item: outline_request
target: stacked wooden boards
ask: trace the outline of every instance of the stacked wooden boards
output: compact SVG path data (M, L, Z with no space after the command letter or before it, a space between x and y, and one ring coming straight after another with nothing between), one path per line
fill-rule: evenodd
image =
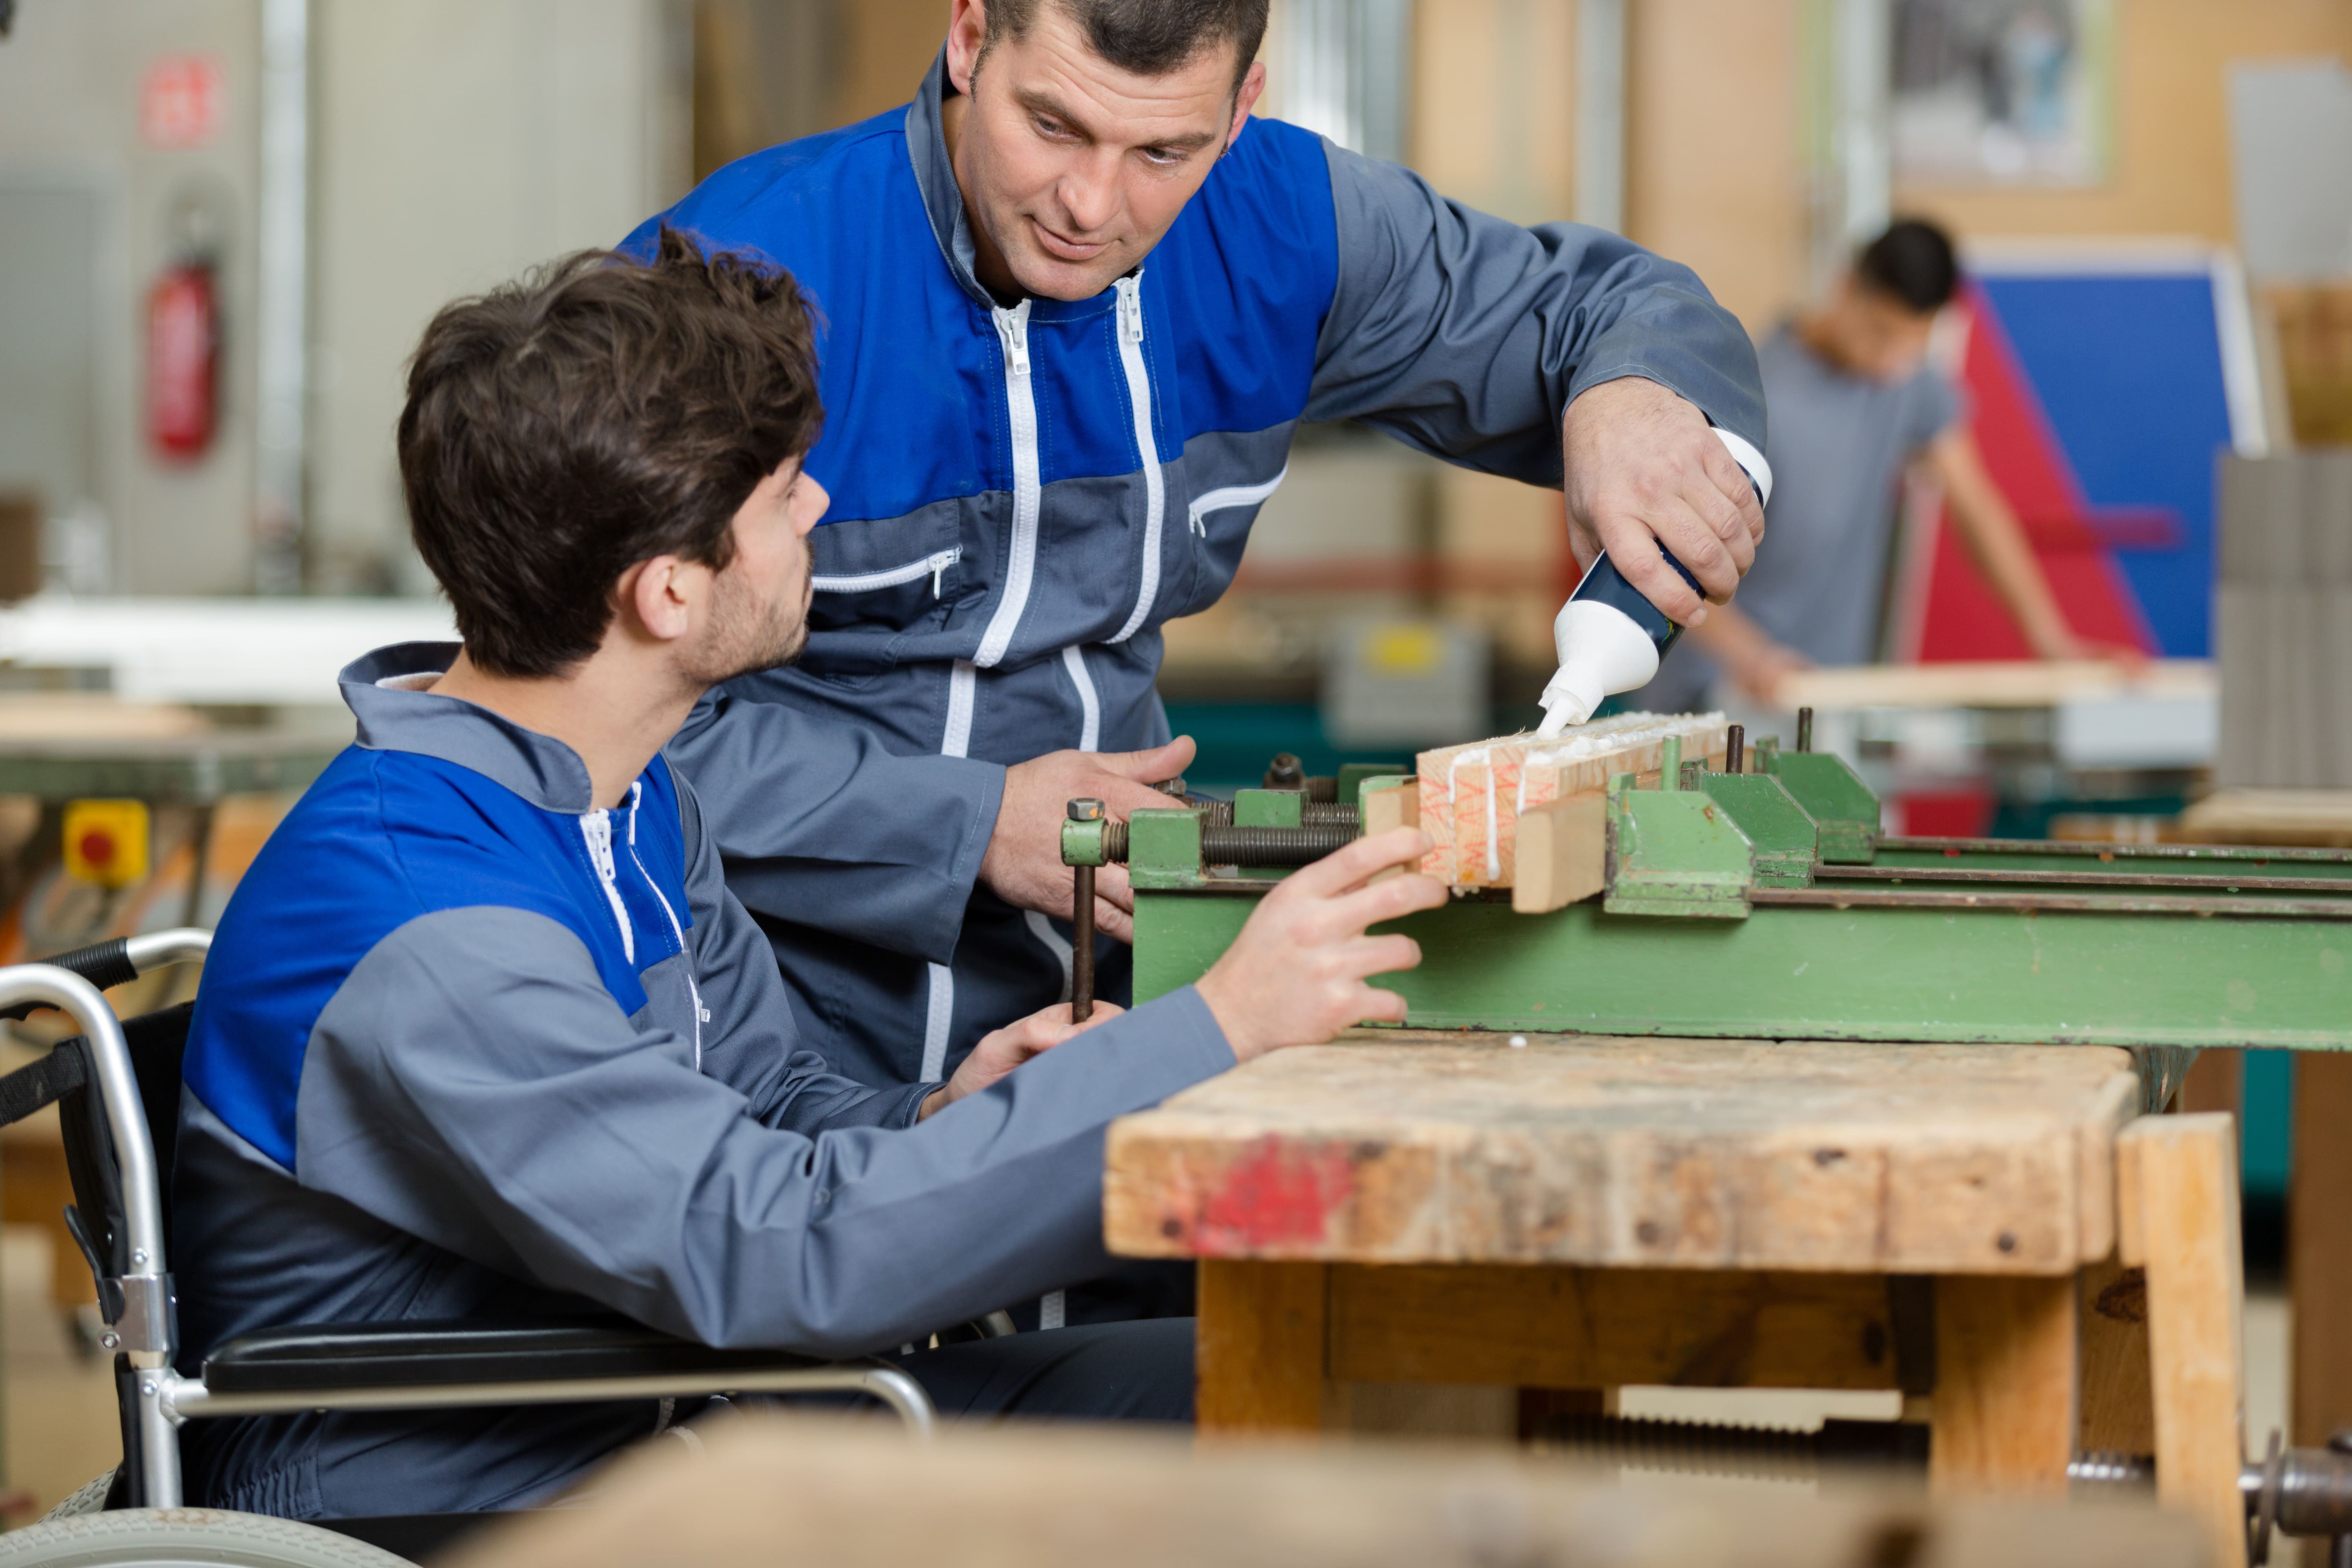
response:
M2215 642L2221 668L2221 737L2216 783L2231 785L2338 789L2352 787L2352 451L2315 451L2258 458L2228 458L2223 461L2220 581Z
M1551 740L1523 734L1424 752L1416 759L1417 820L1434 846L1424 859L1423 870L1457 888L1513 889L1520 882L1521 824L1539 809L1585 797L1589 808L1614 773L1656 773L1665 741L1679 740L1685 760L1706 758L1720 766L1728 726L1722 712L1696 715L1623 714L1589 723Z

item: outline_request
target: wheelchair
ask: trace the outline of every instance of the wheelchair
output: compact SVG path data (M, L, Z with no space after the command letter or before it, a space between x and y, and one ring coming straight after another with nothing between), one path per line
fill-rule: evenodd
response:
M918 1436L930 1433L936 1415L924 1388L904 1371L881 1360L839 1363L777 1351L719 1351L618 1318L498 1324L406 1321L289 1326L251 1333L215 1348L194 1378L180 1375L173 1279L166 1256L168 1181L176 1138L182 1064L193 1003L119 1022L100 992L163 965L204 957L211 934L190 928L108 942L40 962L0 968L0 1016L20 1017L38 1005L63 1009L83 1032L0 1081L0 1125L58 1104L74 1198L66 1218L100 1287L102 1350L113 1352L123 1461L35 1525L0 1536L0 1568L205 1563L272 1568L391 1568L433 1552L499 1515L416 1515L300 1523L265 1516L184 1508L177 1429L189 1420L334 1409L417 1409L758 1394L852 1394L879 1401Z

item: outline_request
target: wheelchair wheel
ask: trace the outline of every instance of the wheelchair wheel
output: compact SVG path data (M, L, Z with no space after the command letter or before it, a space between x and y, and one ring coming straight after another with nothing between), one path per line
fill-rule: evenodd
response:
M406 1560L324 1529L270 1517L222 1510L184 1508L173 1510L126 1510L47 1521L0 1536L0 1568L414 1568Z

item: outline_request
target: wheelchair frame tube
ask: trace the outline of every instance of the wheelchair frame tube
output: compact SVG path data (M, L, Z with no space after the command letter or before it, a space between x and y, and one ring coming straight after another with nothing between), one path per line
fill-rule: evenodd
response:
M117 1329L137 1380L141 1478L147 1507L177 1507L182 1500L178 1447L160 1398L172 1353L169 1281L161 1215L159 1172L130 1054L119 1020L96 987L68 969L32 963L0 968L0 1008L30 1002L60 1007L79 1025L84 1037L121 1175L131 1270L121 1279L126 1304Z
M215 1394L201 1381L166 1373L161 1377L160 1406L173 1426L191 1419L278 1414L311 1410L380 1410L574 1403L756 1393L848 1392L865 1394L889 1406L914 1434L928 1437L934 1430L937 1416L929 1395L910 1374L887 1363L871 1363L802 1368L710 1372L696 1374L513 1381L463 1384L423 1384L318 1390L293 1390Z

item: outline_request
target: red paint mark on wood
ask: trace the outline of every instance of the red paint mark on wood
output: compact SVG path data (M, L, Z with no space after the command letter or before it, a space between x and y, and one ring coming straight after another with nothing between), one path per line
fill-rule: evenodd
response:
M1195 1253L1211 1257L1264 1256L1318 1245L1324 1240L1331 1215L1352 1199L1355 1184L1353 1166L1346 1148L1328 1146L1300 1148L1269 1136L1227 1168L1222 1184L1204 1196L1193 1237Z

